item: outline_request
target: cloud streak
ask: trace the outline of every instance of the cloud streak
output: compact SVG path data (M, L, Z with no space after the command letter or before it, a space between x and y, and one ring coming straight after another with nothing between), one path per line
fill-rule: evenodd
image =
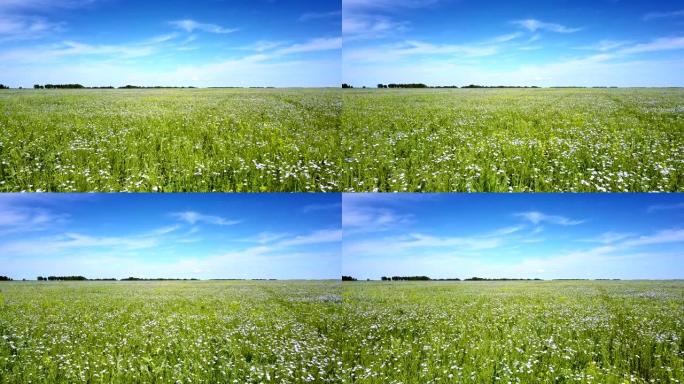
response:
M51 22L42 17L5 15L0 14L0 42L7 41L36 39L44 37L50 34L59 32L63 30L65 24Z
M648 13L643 16L643 20L648 21L660 19L666 19L671 18L684 17L684 9L680 10L678 10L666 12L652 12Z
M636 44L636 45L619 50L618 52L624 54L634 54L654 52L674 50L684 49L684 37L661 37L653 40L647 43Z
M180 20L170 21L169 24L174 27L185 31L191 33L195 31L201 31L210 33L221 34L227 34L235 32L239 30L238 28L225 28L215 24L205 23L200 22L190 19L184 19Z
M666 204L652 205L647 208L647 212L650 213L654 212L663 211L677 210L684 209L684 203L677 203L675 204Z
M333 37L331 38L315 38L303 43L299 43L293 44L287 47L276 49L273 53L280 55L287 55L301 53L324 51L342 49L342 37Z
M563 216L554 215L550 215L537 211L529 211L515 214L516 217L519 217L535 225L546 223L559 225L566 226L571 226L581 224L585 222L582 220L573 220Z
M540 30L566 34L569 33L574 33L582 30L582 28L574 28L565 26L561 24L555 23L546 22L535 19L526 19L522 20L516 20L511 23L525 29L531 32L536 32Z
M299 18L299 21L306 22L304 21L309 21L323 19L336 18L342 15L341 11L337 10L338 11L322 12L318 13L314 12L310 12L302 14Z
M236 220L232 220L224 218L219 216L203 214L195 211L185 211L181 212L175 212L170 215L178 220L184 221L192 225L200 223L210 224L214 225L225 226L236 225L242 221Z

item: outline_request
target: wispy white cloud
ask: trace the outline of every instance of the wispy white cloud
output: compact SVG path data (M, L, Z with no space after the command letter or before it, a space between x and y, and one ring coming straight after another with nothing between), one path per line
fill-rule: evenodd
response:
M438 4L440 0L346 0L342 2L343 11L342 18L342 30L345 41L375 39L379 39L395 35L409 30L410 22L403 20L399 20L389 15L403 9L413 9L429 7Z
M631 237L634 235L630 233L606 232L596 237L583 240L589 242L596 242L606 244L612 244Z
M501 238L484 236L460 237L440 237L415 233L395 243L397 247L401 249L416 248L450 247L462 250L476 250L491 249L500 246L503 242Z
M652 212L663 211L675 210L684 209L684 203L676 203L674 204L666 204L652 205L647 208L647 212L652 213Z
M163 227L146 233L134 234L127 236L93 236L81 233L73 232L31 240L27 240L11 241L0 244L0 254L34 256L59 254L66 250L77 252L85 250L89 248L104 248L114 252L120 252L152 248L158 246L161 242L164 236L169 234L177 229L176 227Z
M401 214L389 208L363 206L345 205L342 212L342 225L344 230L347 234L359 232L372 232L383 231L410 223L412 220L412 215Z
M215 24L205 23L200 22L190 19L186 19L182 20L170 21L169 24L176 28L183 30L191 33L196 30L206 32L220 34L226 34L235 32L239 30L238 28L226 28Z
M535 225L546 223L568 226L576 225L580 224L584 222L583 220L575 220L562 216L554 215L550 215L537 211L529 211L515 214L515 216L519 217L525 220L530 222Z
M503 35L497 36L491 39L490 40L491 43L502 43L514 40L522 36L522 33L518 32L514 32L514 33L505 34Z
M344 243L343 273L363 278L378 278L379 276L368 275L368 271L390 275L423 274L433 277L466 277L470 276L528 278L608 278L619 276L626 278L681 278L681 271L668 267L682 258L681 252L672 251L652 252L641 248L649 246L684 242L684 230L667 229L649 235L637 236L627 234L608 232L586 241L602 243L594 247L567 250L541 256L523 254L516 257L510 257L512 249L521 243L539 243L545 240L537 238L471 236L465 237L442 237L416 234L348 243ZM489 233L508 232L504 229Z
M330 204L313 204L305 206L301 209L303 213L308 213L320 211L338 210L339 212L341 209L341 203L334 203Z
M393 62L407 57L424 56L434 59L436 55L445 56L452 56L458 58L472 58L489 56L493 56L499 52L499 48L495 45L487 45L471 44L467 45L447 44L434 44L415 40L368 48L351 49L343 51L343 56L345 61L356 63L373 62Z
M643 16L643 20L647 21L659 19L670 18L684 17L684 9L680 10L678 10L666 12L652 12L648 13Z
M316 244L334 242L340 242L342 239L342 230L336 229L326 229L315 231L309 234L297 236L292 238L279 241L275 245L278 247L286 247Z
M684 63L683 59L615 60L619 56L614 53L605 53L584 57L563 59L542 63L523 63L509 70L486 64L440 59L428 59L417 62L394 62L392 66L361 61L353 63L347 59L348 52L346 48L343 53L345 57L342 82L373 86L379 82L386 83L419 82L438 85L451 84L463 85L472 84L495 85L504 84L548 86L610 86L655 87L684 86L684 73L680 70Z
M324 279L339 278L339 254L332 252L312 253L279 251L263 247L256 247L247 249L206 255L185 254L178 256L159 258L146 258L132 257L115 252L76 254L58 258L41 255L34 257L8 257L0 254L0 262L3 266L3 271L17 277L35 278L35 274L73 275L78 274L91 278L104 277L122 278L132 276L150 278L161 277L210 279L215 278L271 278L286 279L303 278Z
M378 39L390 36L394 36L399 33L406 32L409 28L409 23L405 21L397 21L393 18L388 16L371 14L361 14L359 15L352 14L343 16L342 25L342 30L343 36L346 41L357 40Z
M419 8L431 6L438 3L441 0L344 0L342 3L343 8L346 10L388 10L390 11L403 8Z
M143 57L152 55L159 52L178 36L174 33L156 36L144 40L122 44L93 45L76 41L67 40L56 44L42 45L38 45L26 48L13 49L0 52L0 60L3 60L22 63L41 63L62 58L78 56L87 57L98 57L108 59L117 60Z
M462 55L472 57L490 56L496 54L499 49L495 46L466 45L450 44L434 44L418 41L406 41L403 45L395 48L394 53L402 56L425 55Z
M405 256L405 252L432 253L438 248L448 248L455 254L461 254L498 248L512 241L520 241L526 239L528 235L519 235L525 228L524 224L499 228L485 233L465 236L439 236L418 232L369 240L349 240L344 243L345 254L350 255L375 256L393 254ZM347 228L343 224L343 228L347 233Z
M186 211L182 212L176 212L171 214L171 216L179 220L184 221L192 225L199 223L204 223L223 226L234 225L241 222L238 220L231 220L218 216L212 215L208 215L193 211Z
M333 18L337 18L342 15L341 14L341 10L336 10L338 11L322 12L310 12L302 14L299 18L299 21L309 21L313 20Z
M287 44L287 42L281 41L260 40L253 43L243 47L244 49L253 51L257 52L261 52L270 51L276 48L281 47Z
M394 255L399 258L406 258L406 252L416 252L420 254L433 254L435 248L448 248L455 253L463 253L471 251L478 251L496 248L502 244L503 240L495 237L471 236L462 237L452 236L436 236L420 233L412 233L407 235L386 237L369 240L345 241L343 245L345 257L355 258L374 257L383 257L387 255Z
M264 244L271 243L289 236L289 234L285 233L262 232L251 238L244 239L248 242L255 242L259 244Z
M522 225L514 225L516 226L511 226L498 229L494 231L491 235L496 236L501 236L508 235L522 231L526 227Z
M641 236L637 238L631 239L624 241L621 245L628 247L663 244L669 243L680 242L684 242L684 230L678 229L669 229L667 230L663 230L651 235Z
M542 30L559 33L574 33L583 29L581 28L574 28L565 26L560 24L541 21L536 19L526 19L522 20L516 20L512 22L513 24L526 29L531 32L535 32L539 30Z
M14 40L26 40L39 38L62 31L65 23L59 23L51 22L41 17L28 16L6 15L0 14L0 42Z
M619 50L618 52L624 54L635 54L642 53L663 51L684 49L684 37L665 37L661 38L658 38L647 43L642 43Z
M61 225L67 219L67 215L58 214L44 208L28 207L12 207L3 205L0 205L0 235L5 235L19 233L23 232L40 231Z
M315 38L303 43L297 43L286 47L280 48L274 51L275 54L284 55L300 53L323 51L341 49L342 45L342 37L332 37L330 38Z
M167 226L156 229L149 232L148 234L144 235L145 236L160 236L168 234L176 231L181 228L180 227L179 225L169 225L171 226Z
M592 45L587 45L578 47L578 49L593 50L603 52L611 51L621 47L631 44L631 41L621 40L622 41L610 40L602 40Z
M0 0L0 43L7 41L37 39L59 33L65 30L66 23L62 22L51 21L45 17L36 15L36 11L43 13L56 9L72 9L86 7L102 1L100 0Z
M37 9L44 10L52 8L76 8L88 6L103 1L101 0L2 0L0 3L0 10L32 10Z

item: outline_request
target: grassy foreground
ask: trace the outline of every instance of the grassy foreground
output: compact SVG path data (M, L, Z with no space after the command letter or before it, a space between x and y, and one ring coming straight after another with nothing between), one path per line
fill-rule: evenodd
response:
M607 89L463 90L351 90L343 92L342 137L345 160L342 187L343 191L499 191L684 191L684 89L675 89Z
M344 311L344 335L342 357L345 363L345 382L366 383L675 383L684 382L684 282L560 282L553 282L367 283L343 283Z
M308 382L327 383L340 382L336 372L341 363L333 336L339 334L336 314L340 306L340 282L217 282L144 282L0 283L4 304L0 304L0 383L301 383Z
M0 192L27 191L303 191L323 191L338 190L341 160L339 130L341 98L337 89L183 89L175 90L29 90L0 92Z
M416 383L684 383L684 282L387 282L296 282L207 281L201 282L0 282L0 383Z

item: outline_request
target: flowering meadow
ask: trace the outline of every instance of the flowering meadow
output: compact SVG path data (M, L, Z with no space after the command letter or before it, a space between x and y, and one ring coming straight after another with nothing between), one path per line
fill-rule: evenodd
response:
M339 334L340 282L303 282L203 281L199 282L22 282L0 283L4 304L0 302L0 383L339 383L338 368L343 365L335 337Z
M454 191L488 191L492 192L525 191L684 191L684 90L680 88L664 89L506 89L348 90L343 93L342 146L344 153L344 177L341 183L342 191L424 191L431 192Z
M684 383L684 281L543 281L539 282L359 282L343 284L343 326L346 331L340 344L345 346L342 352L344 382L389 384L398 383L672 383Z
M0 367L0 383L416 383L684 383L684 282L675 281L410 282L256 281L198 281L186 282L0 282Z
M341 97L337 89L170 89L137 90L12 90L0 92L0 192L39 191L162 191L166 192L189 191L248 191L326 191L339 190L341 156L339 132Z

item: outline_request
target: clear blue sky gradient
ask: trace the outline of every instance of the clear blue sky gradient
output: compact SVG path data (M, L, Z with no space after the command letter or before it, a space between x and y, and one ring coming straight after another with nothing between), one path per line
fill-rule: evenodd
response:
M427 275L434 278L456 277L461 279L474 276L493 278L592 278L653 279L684 278L684 197L679 194L343 194L343 273L365 279L396 275Z
M240 1L204 0L187 1L171 0L2 0L0 6L0 82L14 87L30 87L35 83L80 83L88 86L137 84L145 85L210 86L338 86L340 81L341 29L341 2L337 0L301 1L263 0Z
M488 85L591 86L684 86L684 5L681 1L573 0L530 1L476 0L349 0L343 2L343 81L358 86L362 85L373 86L377 83L422 82L432 85L466 85L472 83Z
M39 275L83 275L90 278L116 277L231 278L324 279L339 278L341 264L341 215L339 194L0 194L0 275L7 275L16 279L34 279Z

